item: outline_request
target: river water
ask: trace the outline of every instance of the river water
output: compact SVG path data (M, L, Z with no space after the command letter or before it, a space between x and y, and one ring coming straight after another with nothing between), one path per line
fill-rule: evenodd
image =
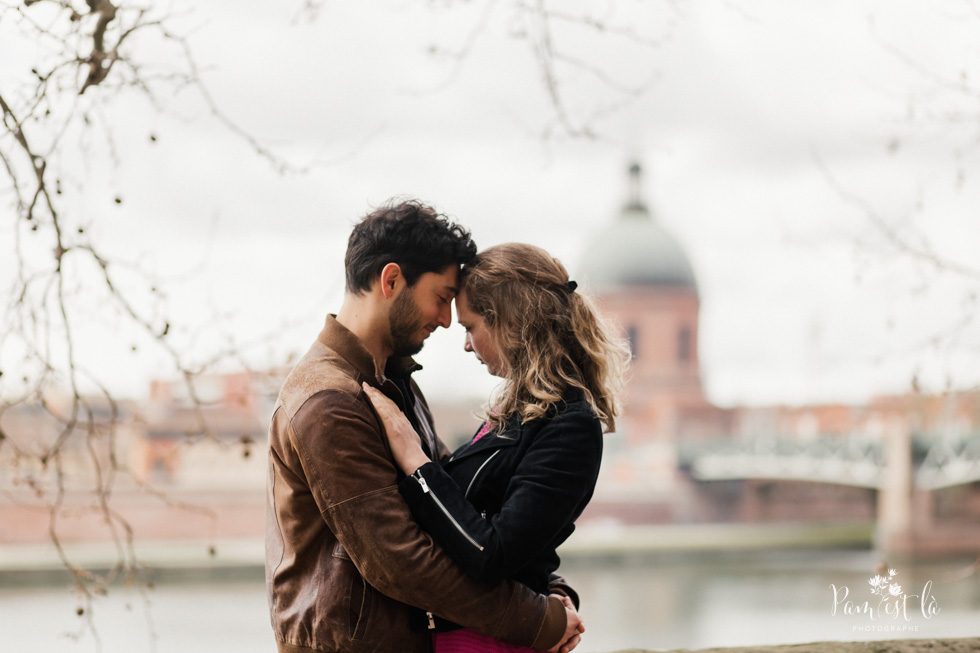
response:
M629 648L660 649L798 643L828 640L846 641L980 636L980 577L966 573L970 560L893 564L894 575L882 588L883 595L874 593L870 582L878 559L867 551L820 550L639 556L608 558L566 558L562 571L582 595L582 612L587 628L579 653L604 653ZM236 579L161 581L144 596L135 589L117 588L96 603L92 615L98 642L75 611L79 604L71 590L59 585L0 586L0 650L4 653L139 653L274 653L261 574L256 570Z

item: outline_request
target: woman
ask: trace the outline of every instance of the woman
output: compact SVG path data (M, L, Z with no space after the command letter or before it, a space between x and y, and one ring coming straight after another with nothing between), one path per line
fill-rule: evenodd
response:
M560 560L555 550L573 532L574 523L592 496L601 460L603 426L611 432L619 409L617 397L629 351L599 317L591 302L578 291L561 263L539 248L524 244L504 244L483 251L461 271L461 290L456 299L458 322L467 329L464 350L473 352L491 374L503 378L484 423L473 439L441 464L428 460L411 425L392 402L368 385L364 387L384 422L395 460L406 476L399 487L419 524L431 534L472 577L490 584L509 577L545 594ZM464 628L435 634L436 653L475 651L531 651L497 642ZM576 634L566 645L573 647L579 639Z

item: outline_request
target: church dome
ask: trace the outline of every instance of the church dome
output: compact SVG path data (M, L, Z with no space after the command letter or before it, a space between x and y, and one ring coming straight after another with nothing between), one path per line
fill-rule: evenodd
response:
M630 167L631 183L631 198L615 221L592 239L580 267L582 281L591 288L599 292L623 286L649 286L686 288L698 292L694 273L686 254L674 238L658 224L640 197L640 165L634 164Z

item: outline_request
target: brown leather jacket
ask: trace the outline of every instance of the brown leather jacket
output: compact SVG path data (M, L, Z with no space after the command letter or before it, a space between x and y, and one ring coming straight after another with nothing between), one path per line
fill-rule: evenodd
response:
M376 385L404 409L407 404L395 383L380 372L359 339L331 316L316 341L283 384L271 425L267 487L266 574L272 622L280 653L338 652L429 653L430 634L409 629L409 605L419 607L498 639L545 650L560 641L565 625L565 613L559 600L542 596L511 580L490 587L473 581L414 521L397 488L399 476L380 423L360 385L364 380ZM431 418L416 386L409 381L416 395L415 410L430 449L438 456L447 450L432 434Z

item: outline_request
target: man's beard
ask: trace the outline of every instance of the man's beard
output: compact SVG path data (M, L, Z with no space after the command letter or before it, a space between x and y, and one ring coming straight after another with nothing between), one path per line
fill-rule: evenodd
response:
M424 339L419 339L418 334L422 327L421 311L415 302L410 288L405 288L402 292L394 301L389 316L389 323L393 352L393 356L412 356L423 349Z

